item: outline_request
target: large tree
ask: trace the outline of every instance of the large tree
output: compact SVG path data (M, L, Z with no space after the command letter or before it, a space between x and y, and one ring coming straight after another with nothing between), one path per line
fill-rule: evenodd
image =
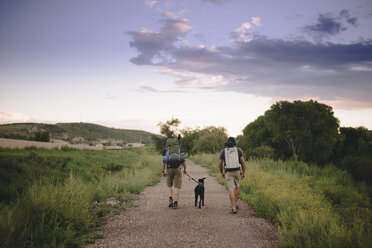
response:
M337 140L339 124L338 118L335 118L331 107L312 100L306 102L302 101L293 101L295 102L281 101L273 104L270 109L265 112L265 114L246 126L243 130L243 137L241 138L243 145L248 153L260 146L268 146L274 148L274 157L278 159L287 159L292 156L296 157L305 162L312 162L322 164L329 162L332 156L333 148Z
M293 103L286 101L281 101L271 106L270 110L265 112L265 117L266 125L272 137L272 143L278 143L284 141L288 146L293 156L297 156L300 160L322 164L329 162L332 155L332 150L337 140L339 124L338 118L335 118L331 107L312 100L306 102L300 101L294 101Z

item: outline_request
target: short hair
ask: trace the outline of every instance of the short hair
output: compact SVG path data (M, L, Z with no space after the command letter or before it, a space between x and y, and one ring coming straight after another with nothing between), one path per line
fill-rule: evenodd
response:
M228 142L235 144L236 144L236 141L234 137L229 137L228 140Z

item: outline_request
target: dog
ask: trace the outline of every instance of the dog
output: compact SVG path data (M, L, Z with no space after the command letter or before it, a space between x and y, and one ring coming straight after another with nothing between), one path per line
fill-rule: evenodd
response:
M201 206L204 206L204 190L205 192L204 183L204 179L206 179L205 177L201 179L198 179L198 184L195 188L194 190L195 194L195 206L197 206L198 198L200 196L199 204L199 208L201 208Z

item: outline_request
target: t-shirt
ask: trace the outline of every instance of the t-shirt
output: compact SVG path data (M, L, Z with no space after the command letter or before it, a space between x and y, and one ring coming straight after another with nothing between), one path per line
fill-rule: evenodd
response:
M224 147L221 151L220 155L220 159L224 161L224 164L226 164L225 157L225 150ZM243 157L243 153L241 149L237 147L238 154L239 158L238 160L241 165L241 162L240 158ZM236 168L238 169L231 169L231 171L240 170L240 168Z

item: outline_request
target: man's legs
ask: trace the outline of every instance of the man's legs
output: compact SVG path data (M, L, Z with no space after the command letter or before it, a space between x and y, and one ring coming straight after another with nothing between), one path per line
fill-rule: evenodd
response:
M239 198L240 190L240 188L238 187L236 188L234 188L234 194L235 206L237 206Z
M168 207L173 207L173 203L172 192L172 187L168 187L169 199L169 203Z
M180 189L182 185L182 178L181 171L180 169L176 169L174 177L174 189L175 195L174 208L178 208L178 203L180 191Z
M233 211L236 211L236 208L239 198L240 189L239 188L240 176L239 171L235 171L233 172L229 172L225 175L227 182L229 190L229 195Z
M230 189L229 191L229 195L232 207L233 210L236 211L236 206L235 193L235 189Z
M178 203L180 189L178 188L176 188L174 189L175 193L175 199L174 197L175 201L177 201Z

